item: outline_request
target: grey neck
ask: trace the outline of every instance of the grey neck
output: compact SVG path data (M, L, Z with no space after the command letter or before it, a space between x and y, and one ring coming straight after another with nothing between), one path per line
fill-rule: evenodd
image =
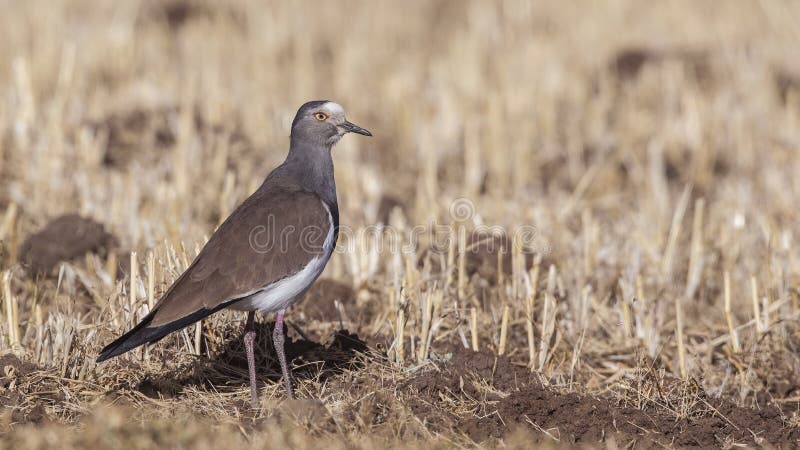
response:
M315 142L309 142L293 137L291 142L290 151L283 165L289 172L293 174L296 181L302 188L319 195L331 208L337 205L334 169L330 145L326 145Z

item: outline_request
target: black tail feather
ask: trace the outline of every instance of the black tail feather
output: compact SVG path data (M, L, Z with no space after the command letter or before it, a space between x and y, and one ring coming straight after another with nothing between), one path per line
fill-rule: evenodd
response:
M158 341L170 333L181 329L231 304L233 302L226 302L212 309L201 309L189 315L175 321L156 327L148 327L157 311L156 309L150 313L138 324L132 329L102 349L96 360L98 363L119 355L131 350L146 343Z
M152 333L148 332L147 325L152 321L155 310L149 314L138 324L132 329L121 336L114 341L103 348L96 360L98 363L119 355L139 346L154 339L147 339Z

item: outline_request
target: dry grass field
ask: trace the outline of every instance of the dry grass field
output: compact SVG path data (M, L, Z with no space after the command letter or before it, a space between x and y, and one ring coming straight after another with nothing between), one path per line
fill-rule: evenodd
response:
M0 5L0 448L349 448L492 447L677 448L796 447L800 442L800 70L800 3L796 1L536 2L521 1L291 2L7 0ZM342 229L335 256L304 301L289 311L288 345L298 400L287 401L270 341L272 317L259 317L256 359L259 366L261 409L251 410L241 335L245 314L228 311L101 365L93 362L101 347L137 322L190 262L213 230L286 155L290 122L299 104L312 99L332 99L344 105L350 119L374 132L371 139L345 138L334 150Z

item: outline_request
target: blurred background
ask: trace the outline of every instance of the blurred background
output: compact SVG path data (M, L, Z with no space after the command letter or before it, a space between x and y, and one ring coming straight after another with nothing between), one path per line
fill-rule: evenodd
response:
M753 202L790 213L797 190L794 167L798 73L795 43L798 36L796 3L668 2L656 5L617 1L601 4L589 2L326 2L198 2L188 1L93 2L74 1L8 3L0 32L3 143L1 199L17 203L27 224L35 225L55 214L77 211L108 224L128 247L151 246L167 235L196 240L246 196L285 155L290 121L298 106L309 99L332 99L343 104L352 120L376 131L373 140L347 139L335 149L345 223L375 222L381 199L399 202L416 223L434 215L453 198L467 197L478 203L483 214L497 221L530 220L568 198L588 172L581 198L595 201L598 214L621 206L669 220L670 194L690 182L699 194L729 193L742 213Z
M795 401L800 392L795 344L798 307L798 199L800 184L800 1L627 1L368 1L10 1L0 2L0 233L6 297L2 345L34 364L107 387L114 386L91 362L100 344L134 322L185 267L210 233L286 157L290 123L299 105L315 98L342 103L350 120L372 131L373 139L345 138L333 149L342 225L352 228L353 248L337 253L322 278L352 295L350 331L368 329L396 351L397 312L410 305L421 310L404 312L410 330L423 330L425 294L443 298L437 344L467 342L469 311L476 311L481 349L506 355L555 384L576 381L591 392L624 392L625 374L642 367L641 355L659 362L665 374L699 379L703 389L749 405L760 392ZM358 231L380 222L402 231L434 222L456 226L451 207L466 198L472 211L461 223L471 244L479 226L503 226L502 254L486 252L463 258L464 241L450 255L430 256L423 240L410 255L380 253ZM324 336L342 316L316 316L299 307L296 321ZM152 352L175 352L175 346L211 356L213 344L191 346L177 337ZM536 229L536 242L518 242L509 236L519 226ZM75 419L77 411L49 405L56 417ZM208 329L196 332L211 343L225 340ZM757 349L777 355L765 366ZM322 290L319 303L335 300Z

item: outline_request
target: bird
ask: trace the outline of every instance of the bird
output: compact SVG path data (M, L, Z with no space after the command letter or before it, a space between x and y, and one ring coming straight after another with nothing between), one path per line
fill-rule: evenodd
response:
M257 190L244 200L216 230L186 270L178 277L145 317L133 328L103 348L96 359L98 363L119 355L146 343L154 342L203 318L226 308L248 312L243 337L248 365L251 403L255 409L258 403L253 343L255 339L255 312L275 313L273 340L288 398L293 399L291 379L284 350L283 322L287 308L297 302L323 271L333 252L338 237L339 217L332 153L332 148L347 133L372 136L371 132L348 121L342 106L334 101L317 100L305 103L298 110L291 125L289 152L284 161L269 174Z

